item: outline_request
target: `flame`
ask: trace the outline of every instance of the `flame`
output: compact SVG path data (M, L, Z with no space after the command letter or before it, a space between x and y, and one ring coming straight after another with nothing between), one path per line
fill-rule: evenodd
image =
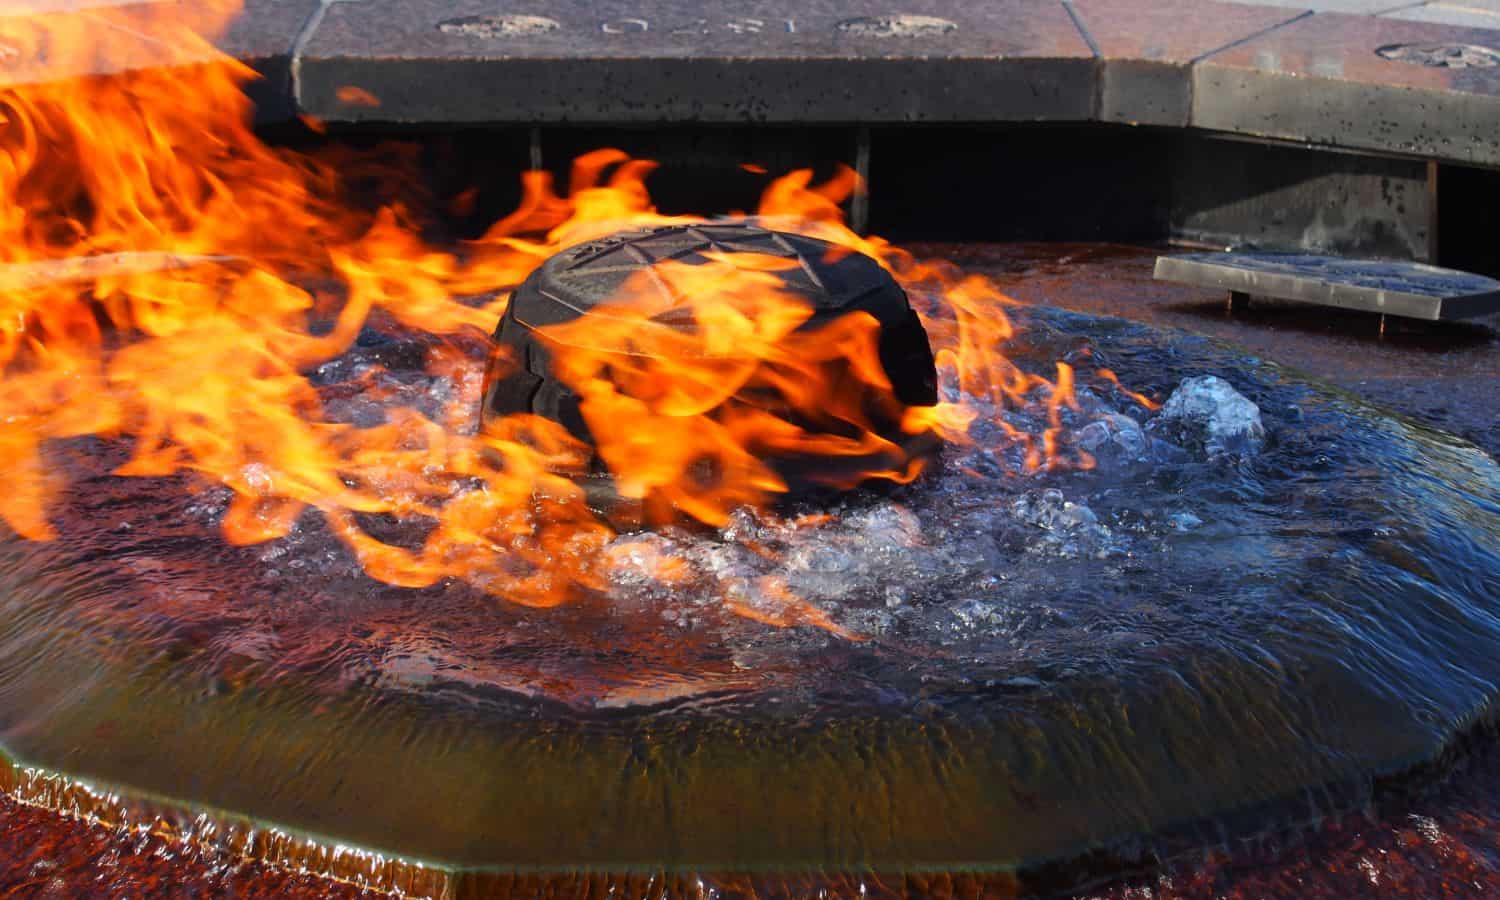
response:
M336 96L339 101L344 104L369 108L378 108L382 105L380 99L372 93L360 87L346 85L336 89Z
M840 483L875 477L908 482L921 469L883 434L933 432L962 443L979 421L1003 428L1025 470L1089 463L1065 441L1063 410L1076 409L1072 370L1059 363L1055 381L1021 371L1004 356L1011 302L989 282L851 231L841 206L861 185L847 168L820 185L802 170L772 181L755 212L758 221L874 257L908 289L934 341L945 396L937 408L905 409L894 402L874 348L875 320L854 314L809 331L806 305L780 288L779 260L735 253L698 266L664 263L651 274L691 301L696 330L661 328L638 285L628 283L609 316L549 329L561 377L578 393L597 448L585 447L554 423L522 415L477 428L479 376L473 357L436 348L427 362L456 388L443 417L398 407L372 428L331 419L307 373L344 352L370 322L464 340L491 330L512 288L557 250L629 226L700 221L658 213L645 184L655 164L606 148L576 159L564 193L546 172L524 172L520 207L456 252L424 242L419 217L405 201L368 210L348 196L357 174L400 183L402 152L343 158L266 146L255 136L243 86L255 73L214 50L210 40L238 13L238 0L201 0L192 4L118 6L64 14L0 14L0 45L16 78L0 87L0 467L10 488L0 496L0 519L29 539L56 537L47 512L60 477L45 464L48 442L84 435L127 441L132 453L118 475L153 478L186 471L234 492L222 529L229 543L248 544L281 538L314 509L375 579L415 588L458 577L514 602L548 607L602 587L599 572L615 531L590 511L578 482L597 450L622 495L640 501L656 522L680 515L720 525L738 505L761 505L788 486L773 460L803 455L859 461ZM726 595L726 608L762 622L840 628L773 578L757 588L754 601ZM372 514L421 518L432 526L417 549L382 543L362 523ZM1034 431L1005 423L1000 413L1040 408L1046 424ZM351 86L340 95L373 106L379 99ZM679 577L683 567L662 563L663 579Z
M711 525L724 526L735 507L760 504L788 487L772 463L790 458L848 459L858 463L842 474L820 473L816 479L837 488L876 478L905 482L914 479L923 465L882 434L876 418L901 423L907 410L896 399L878 355L879 322L866 313L852 313L812 330L802 329L814 310L775 274L797 266L794 260L746 252L708 255L705 265L666 261L634 275L610 304L593 315L541 330L552 352L554 373L581 398L581 412L622 496L643 501L648 521L669 522L680 512ZM663 324L659 317L668 311L691 314L691 330Z

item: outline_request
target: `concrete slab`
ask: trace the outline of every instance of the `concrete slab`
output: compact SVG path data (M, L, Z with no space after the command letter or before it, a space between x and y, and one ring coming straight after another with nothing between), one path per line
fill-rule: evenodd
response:
M1339 257L1296 254L1210 253L1158 257L1154 274L1156 279L1224 289L1230 292L1433 321L1473 318L1500 312L1500 282L1478 275L1418 263L1344 259Z
M1185 127L1191 116L1191 86L1189 66L1194 60L1278 26L1307 13L1305 9L1255 6L1199 0L1168 0L1147 3L1140 0L1076 0L1071 5L1086 36L1098 50L1102 61L1099 117L1102 121Z
M304 110L328 120L358 122L583 122L610 123L713 122L881 122L1087 120L1094 114L1094 56L1062 4L1005 0L976 4L950 0L920 0L902 5L900 16L875 0L760 3L751 14L679 0L646 6L625 0L517 0L498 8L488 0L371 0L329 5L297 61L297 96Z
M1393 19L1318 13L1203 59L1194 65L1192 126L1214 130L1487 165L1500 165L1495 123L1500 120L1500 56L1494 32Z

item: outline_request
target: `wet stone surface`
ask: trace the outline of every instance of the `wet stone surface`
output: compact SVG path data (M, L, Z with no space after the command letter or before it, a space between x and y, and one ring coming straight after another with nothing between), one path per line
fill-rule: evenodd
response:
M1230 312L1224 290L1155 280L1152 273L1160 250L1108 245L1034 245L929 244L918 246L919 252L942 256L997 279L1007 293L1024 302L1057 305L1091 314L1116 315L1155 325L1182 329L1228 341L1262 358L1280 363L1430 426L1456 433L1500 457L1500 394L1493 389L1500 380L1500 316L1469 322L1439 323L1391 318L1382 335L1378 314L1304 304L1251 303L1248 309Z
M386 897L384 892L365 890L308 873L283 870L251 861L201 852L157 835L118 831L98 822L86 822L18 803L0 794L0 888L7 896L61 900L91 895L154 897L204 895L322 900Z
M1102 900L1205 900L1227 896L1385 900L1392 897L1487 896L1500 892L1500 752L1481 750L1462 760L1449 779L1383 799L1374 810L1326 820L1314 830L1269 839L1150 875L1121 879L1075 895ZM249 862L235 862L195 853L175 844L116 832L0 797L0 889L18 897L73 898L101 890L134 890L144 895L221 894L247 898L388 897L304 873L291 874ZM787 897L815 895L833 900L912 897L971 897L989 891L1005 897L1016 892L1012 880L962 873L924 876L698 874L688 878L652 873L628 877L570 874L458 879L456 897L615 896L626 898L670 896L707 900L718 897Z
M1448 438L1414 429L1189 335L1144 331L1110 319L1023 313L1017 355L1026 366L1109 364L1129 386L1186 407L1209 372L1236 391L1210 390L1209 418L1258 408L1267 440L1254 451L1216 458L1107 385L1087 382L1071 424L1099 455L1099 469L1013 481L990 446L955 452L931 478L893 496L856 498L809 520L743 515L720 533L626 533L612 545L610 589L600 602L553 610L519 611L455 584L409 592L370 584L312 516L286 539L256 548L225 548L214 535L223 494L108 476L113 451L87 441L56 456L76 479L64 512L77 543L9 546L7 647L37 627L69 637L0 671L6 742L104 780L153 779L165 793L204 792L231 806L278 810L282 821L357 831L369 845L440 841L458 858L497 852L539 860L601 846L687 866L704 848L770 834L750 849L797 867L858 857L796 824L823 809L839 823L899 822L907 854L929 836L948 854L968 836L1020 844L1076 815L1100 819L1087 798L1146 816L1184 799L1197 810L1323 772L1301 742L1279 743L1283 727L1340 745L1332 772L1376 763L1364 741L1424 758L1462 717L1487 707L1482 677L1491 644L1480 608L1461 598L1494 595L1493 462ZM1380 345L1355 335L1330 338L1194 312L1192 288L1151 282L1149 250L993 247L983 259L1015 294L1230 329L1244 342L1266 332L1283 360L1308 347L1323 377L1433 372L1494 358L1484 350ZM1376 825L1325 819L1318 859L1258 847L1241 859L1171 870L1151 895L1204 897L1242 884L1257 896L1283 883L1345 897L1372 871L1341 829L1370 828L1376 874L1419 895L1438 878L1486 879L1459 854L1494 852L1470 816L1486 814L1485 790L1429 808L1408 828L1401 806ZM391 401L436 412L455 387L421 373L421 342L375 336L317 376L339 418L373 421ZM812 628L771 629L723 614L721 602L774 603L756 576L775 571L866 642L853 645ZM824 878L833 896L978 891L984 879L921 875ZM1003 813L969 818L976 799L1004 804L1015 785L1041 788L1055 778L1069 786L1060 819L1032 788ZM1173 760L1138 760L1128 780L1108 776L1132 755L1130 733L1173 748ZM651 573L666 553L689 561L692 584L667 591ZM702 882L763 888L810 883L791 873ZM1122 788L1143 772L1174 776L1146 800ZM1122 747L1098 748L1064 724L1081 716ZM32 591L16 571L78 572ZM770 819L739 833L751 792ZM1299 813L1264 811L1255 827L1302 821ZM1424 638L1386 643L1377 636L1391 625ZM991 785L974 760L1007 760ZM388 788L394 776L418 802L406 809ZM376 380L378 403L344 388ZM527 806L539 783L552 785L543 808ZM674 827L652 817L665 801L679 818ZM498 886L524 896L541 882L512 881ZM563 836L558 846L529 843L535 832ZM501 845L466 840L499 827ZM599 796L617 797L624 811L599 808Z
M1124 443L1115 464L1022 476L1001 428L981 432L913 486L770 515L740 514L719 532L672 529L618 535L599 560L606 588L558 609L525 609L455 581L416 591L373 583L312 512L285 538L250 548L218 541L225 491L110 475L122 449L96 440L63 444L52 460L70 480L58 514L66 542L6 545L4 646L43 649L0 659L0 739L23 759L384 849L462 865L623 868L649 861L679 873L710 867L780 871L988 866L1069 857L1077 846L1116 847L1140 835L1191 849L1250 797L1269 803L1251 827L1302 820L1307 786L1320 785L1329 808L1361 801L1373 773L1393 773L1438 754L1457 728L1489 710L1495 636L1480 604L1500 566L1500 535L1484 510L1500 500L1500 470L1470 445L1411 427L1190 336L1037 308L1019 311L1014 359L1035 372L1067 359L1081 372L1077 408L1062 413L1070 435L1098 423ZM421 337L370 339L317 375L335 417L376 421L388 405L439 408L458 386L419 369ZM1168 407L1201 412L1196 441L1091 373L1101 366ZM775 616L787 591L813 605L841 630L770 627L731 608ZM1211 438L1246 431L1252 403L1263 421L1265 443L1215 454ZM414 522L371 522L391 542L421 539ZM1029 430L1042 411L1020 408L994 414ZM951 325L936 319L933 341L952 340ZM1234 389L1191 380L1210 373Z

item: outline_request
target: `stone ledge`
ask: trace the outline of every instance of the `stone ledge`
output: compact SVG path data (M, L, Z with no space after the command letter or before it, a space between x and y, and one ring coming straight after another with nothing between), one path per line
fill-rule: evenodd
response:
M753 16L684 1L651 5L570 0L510 4L499 14L492 3L469 0L369 0L330 5L298 59L298 98L306 112L333 121L369 122L873 122L1087 120L1092 116L1095 81L1092 52L1062 5L1009 0L974 5L945 0L908 4L896 15L882 2L757 3Z
M1500 68L1490 68L1486 30L1310 10L1289 3L1269 5L1182 0L1071 0L1058 4L1012 0L975 7L949 0L907 4L899 14L882 4L759 3L753 17L703 9L685 1L645 8L627 1L535 0L495 8L477 0L329 2L297 60L297 97L303 111L335 123L790 123L857 124L1085 121L1183 127L1484 165L1500 164L1500 147L1489 139L1500 116L1494 97ZM1474 48L1454 60L1421 58L1421 50L1450 45Z
M1495 32L1402 20L1331 14L1310 15L1198 62L1194 67L1192 126L1212 130L1483 165L1500 165L1500 142L1495 141L1500 120L1500 51Z
M702 6L683 0L644 5L637 0L516 0L498 7L489 0L252 0L215 46L254 65L265 78L251 86L263 122L284 121L301 112L338 124L840 124L1099 122L1196 129L1475 165L1500 166L1500 31L1390 15L1376 17L1327 11L1365 7L1314 0L1311 11L1292 2L1222 3L1211 0L1000 0L983 4L930 0L906 3L769 0L749 6ZM179 8L167 0L20 0L0 13L0 85L207 61L209 48L175 52L129 36L132 22ZM72 60L50 59L33 34L60 24L110 30L110 52ZM1442 3L1408 9L1413 17L1446 18Z

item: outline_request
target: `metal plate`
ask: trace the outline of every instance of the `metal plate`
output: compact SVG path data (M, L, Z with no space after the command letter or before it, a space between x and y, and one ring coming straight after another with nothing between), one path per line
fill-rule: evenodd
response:
M1413 262L1362 260L1313 255L1249 253L1203 253L1158 257L1154 278L1222 289L1251 295L1435 321L1471 318L1500 312L1500 282L1480 275Z

